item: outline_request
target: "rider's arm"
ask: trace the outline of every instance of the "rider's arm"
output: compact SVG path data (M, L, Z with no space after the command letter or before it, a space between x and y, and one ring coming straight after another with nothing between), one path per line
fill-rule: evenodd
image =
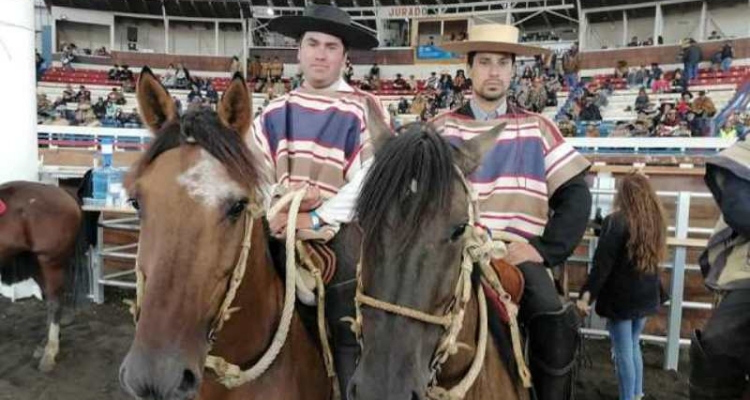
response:
M586 172L581 172L557 188L549 201L551 215L547 223L543 235L529 239L530 244L537 250L544 260L545 266L552 267L562 264L572 253L578 245L587 227L591 206L591 195L587 184L584 178Z
M338 193L324 202L320 207L315 210L323 223L331 225L338 225L351 222L354 218L354 211L363 181L372 163L373 159L371 158L363 163L362 167L353 175L352 179L341 188Z

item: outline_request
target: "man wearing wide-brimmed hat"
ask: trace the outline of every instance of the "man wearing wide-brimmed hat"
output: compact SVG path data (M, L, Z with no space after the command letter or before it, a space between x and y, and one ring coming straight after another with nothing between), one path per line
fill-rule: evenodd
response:
M350 49L370 50L378 45L378 40L370 32L353 24L349 15L345 11L329 5L309 5L300 16L284 16L273 19L267 26L271 30L299 40L298 59L304 82L302 86L272 101L254 122L254 146L260 148L273 179L272 202L289 189L302 184L309 185L307 198L297 220L297 228L301 236L330 241L337 233L340 225L350 221L359 187L371 160L372 152L367 124L368 112L376 113L375 118L389 119L378 100L372 95L353 88L343 80L343 71ZM331 330L335 362L342 394L354 369L359 347L348 323L340 319L354 316L355 269L353 264L350 271L339 267L326 293L326 314ZM286 228L287 215L283 212L269 221L270 233L281 238ZM283 246L276 245L279 251L283 251Z
M480 202L481 222L491 231L493 239L507 243L508 253L504 261L518 266L524 276L525 288L520 304L519 318L526 328L530 349L530 364L536 397L540 400L571 399L572 383L571 373L578 340L579 317L570 305L563 306L547 269L564 263L579 243L586 228L591 206L591 196L584 177L590 163L564 140L557 126L546 117L509 105L506 98L516 57L544 54L548 50L518 43L519 31L513 26L493 24L470 27L467 41L442 44L444 50L467 55L468 69L472 84L472 98L465 106L437 117L434 121L438 130L452 141L467 140L502 122L508 123L496 145L470 179Z

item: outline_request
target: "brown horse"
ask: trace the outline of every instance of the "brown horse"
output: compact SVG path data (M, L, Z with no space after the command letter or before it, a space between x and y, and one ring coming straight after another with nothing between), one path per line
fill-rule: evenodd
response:
M36 351L35 357L41 357L38 368L46 373L55 367L55 358L59 351L60 321L62 313L62 296L67 279L69 289L84 289L85 282L81 281L75 282L75 278L86 274L85 254L85 244L81 230L82 213L78 202L74 197L58 187L33 182L17 181L0 185L0 199L5 205L5 211L0 216L0 276L4 284L10 284L33 278L42 289L47 304L48 320L48 332L46 343ZM76 271L68 271L74 267Z
M440 387L450 389L466 375L478 350L479 312L476 283L465 307L462 327L457 336L458 352L440 366L434 364L439 344L444 339L445 327L429 321L430 317L446 315L456 304L459 282L471 272L460 273L464 243L474 226L470 226L469 208L471 200L461 174L467 175L477 168L484 153L493 145L503 127L498 127L454 148L429 125L416 123L405 126L397 137L389 136L386 127L370 126L377 155L363 187L357 206L357 215L364 231L358 300L361 312L357 327L361 328L362 355L348 389L349 400L387 399L392 400L420 400L432 397L437 392L430 392L435 377ZM518 381L512 367L505 364L495 343L489 339L482 363L478 357L476 364L482 370L466 393L465 399L527 399L529 394ZM376 303L385 303L412 314L405 315ZM361 294L373 300L365 302Z
M328 399L332 389L316 339L306 329L295 312L285 345L267 371L251 382L229 389L218 382L213 372L203 372L208 352L244 369L256 362L270 345L281 316L285 285L274 267L268 247L268 236L261 217L248 211L260 201L259 189L262 175L245 141L251 122L251 99L244 80L236 74L223 96L216 112L206 109L189 112L179 118L172 98L148 68L144 68L138 83L137 97L143 119L156 138L131 172L127 184L130 195L140 212L141 226L138 266L142 274L142 292L134 341L120 368L120 381L126 391L138 398L179 400L192 398L211 399ZM245 269L229 312L222 315L221 311L248 232L251 238ZM219 315L230 316L214 339L213 335Z

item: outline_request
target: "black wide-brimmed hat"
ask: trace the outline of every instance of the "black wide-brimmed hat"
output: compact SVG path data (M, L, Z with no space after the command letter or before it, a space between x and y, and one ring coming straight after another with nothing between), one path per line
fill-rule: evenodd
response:
M312 31L325 33L338 37L350 48L368 50L378 46L378 38L365 29L354 25L348 13L336 7L327 5L312 4L307 6L301 16L282 16L269 21L268 29L299 40L304 33Z

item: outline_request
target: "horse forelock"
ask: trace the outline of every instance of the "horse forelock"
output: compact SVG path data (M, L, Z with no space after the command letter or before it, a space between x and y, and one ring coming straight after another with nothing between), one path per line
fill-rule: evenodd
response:
M454 166L453 152L449 143L435 132L429 124L411 124L397 136L389 139L377 153L372 167L363 185L356 211L366 238L374 239L380 237L387 226L388 216L395 212L397 216L392 222L400 226L390 226L391 233L400 236L402 245L407 245L422 229L424 223L440 214L449 212L457 176Z

